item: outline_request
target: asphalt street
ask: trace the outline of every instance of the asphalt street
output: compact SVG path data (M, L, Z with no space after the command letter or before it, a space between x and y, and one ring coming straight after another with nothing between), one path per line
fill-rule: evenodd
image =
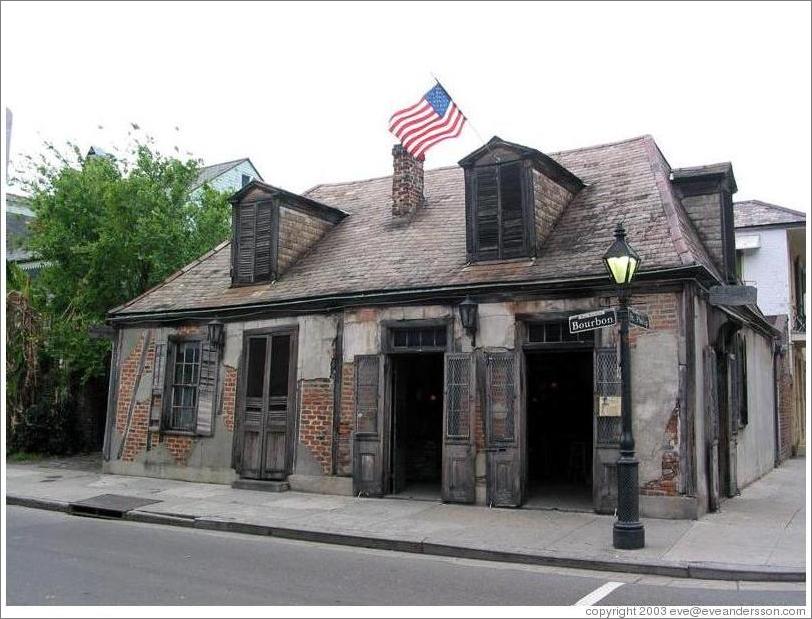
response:
M696 581L433 557L122 521L93 519L13 506L7 508L7 604L12 605L97 605L216 605L510 605L639 604L718 605L803 605L805 593L802 584Z

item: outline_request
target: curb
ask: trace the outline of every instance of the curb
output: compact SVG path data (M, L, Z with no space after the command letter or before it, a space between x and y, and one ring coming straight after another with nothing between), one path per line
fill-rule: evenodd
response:
M596 559L555 553L535 554L464 547L417 541L401 540L350 534L262 525L206 518L131 510L122 515L122 519L135 522L255 535L354 547L359 547L445 557L611 572L654 575L677 578L709 580L769 582L806 582L806 571L791 568L769 567L761 568L727 564L716 564L700 562L655 562ZM70 504L60 501L7 495L6 504L45 510L71 513Z

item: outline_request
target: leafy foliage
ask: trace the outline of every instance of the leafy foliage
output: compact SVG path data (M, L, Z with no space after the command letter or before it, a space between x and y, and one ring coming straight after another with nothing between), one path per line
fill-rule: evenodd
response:
M25 183L35 214L28 246L45 263L38 277L29 285L16 272L20 290L14 298L7 299L7 308L13 308L18 318L9 327L8 341L16 343L6 376L17 397L47 365L48 379L27 402L17 402L17 409L29 410L32 426L23 424L27 438L20 447L34 452L54 449L38 443L46 438L34 430L44 424L55 429L65 426L59 422L75 415L76 392L88 379L104 375L110 344L105 340L90 338L89 327L103 323L108 311L143 293L229 236L230 210L226 193L219 193L206 186L192 192L199 169L199 162L162 156L149 140L136 142L122 157L102 155L83 157L79 149L70 143L61 150L48 143Z

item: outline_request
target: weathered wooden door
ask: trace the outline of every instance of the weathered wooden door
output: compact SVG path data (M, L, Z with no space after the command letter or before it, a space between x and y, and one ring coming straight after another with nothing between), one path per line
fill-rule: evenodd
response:
M471 503L475 502L475 463L473 443L473 405L475 372L474 363L474 355L470 353L445 353L444 383L443 438L442 467L442 498L444 502Z
M289 331L246 335L245 339L243 383L239 424L240 434L240 474L245 478L283 480L290 472L290 448L294 406L295 364L291 360L294 356L295 342L294 333Z
M489 505L500 507L514 507L522 505L522 468L523 458L520 433L523 427L519 393L521 360L522 352L493 352L485 354L485 409L487 455L486 459L487 477L487 501Z
M356 404L353 449L353 491L356 496L383 496L386 486L386 461L383 437L387 436L384 417L386 356L380 355L356 355L355 360Z

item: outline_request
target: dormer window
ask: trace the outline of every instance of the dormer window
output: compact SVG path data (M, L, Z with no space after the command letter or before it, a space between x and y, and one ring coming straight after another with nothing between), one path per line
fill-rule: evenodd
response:
M233 207L232 222L231 272L232 286L238 286L269 283L280 277L325 234L348 214L308 198L253 180L230 198Z
M273 200L259 200L261 201L246 202L235 205L233 213L233 226L234 234L233 257L234 257L232 279L235 284L249 284L273 281L276 271L276 253L272 247L278 227L278 209L274 209Z
M528 255L528 235L527 225L532 219L532 210L527 197L527 173L520 161L498 165L492 165L474 168L473 181L474 250L478 260L515 258Z
M539 151L507 142L495 136L490 142L459 162L465 171L466 187L467 248L469 261L501 260L535 256L540 246L547 237L564 208L584 185L579 179L556 162Z

